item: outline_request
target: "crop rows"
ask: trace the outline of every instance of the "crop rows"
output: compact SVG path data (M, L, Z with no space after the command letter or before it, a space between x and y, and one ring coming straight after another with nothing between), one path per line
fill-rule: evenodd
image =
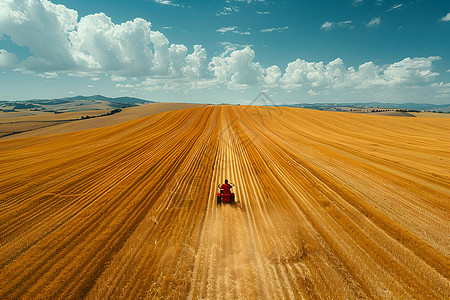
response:
M113 126L74 132L0 141L0 299L66 298L70 299L241 298L286 299L313 298L447 298L449 294L450 144L450 123L449 119L369 116L288 108L233 106L206 106L156 114ZM238 205L216 205L217 185L226 178L236 184L235 191Z

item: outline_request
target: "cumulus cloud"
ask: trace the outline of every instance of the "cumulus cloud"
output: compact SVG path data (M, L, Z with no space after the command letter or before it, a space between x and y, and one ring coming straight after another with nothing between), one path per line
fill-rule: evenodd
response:
M352 3L352 5L353 7L358 6L362 4L363 4L363 0L353 0Z
M186 64L182 70L183 71L183 75L189 78L194 79L200 79L208 77L207 70L208 66L207 55L206 50L200 45L194 45L194 53L187 55L186 60Z
M258 62L253 62L256 53L249 47L246 47L241 50L236 50L229 53L225 52L220 56L213 57L209 65L209 70L212 72L219 82L227 83L231 87L240 87L257 84L263 78L263 69Z
M75 29L77 22L78 15L76 11L69 9L62 5L56 5L46 0L39 1L35 0L26 1L16 0L10 0L0 2L0 35L8 35L14 43L20 46L29 47L32 56L21 62L21 67L28 69L46 71L60 69L70 69L75 67L78 63L75 56L68 37L69 32Z
M352 67L346 68L342 59L338 58L326 64L322 62L309 62L299 59L288 64L284 74L280 80L281 86L287 89L291 89L300 87L306 84L313 87L328 88L343 88L347 87L364 88L379 86L395 86L419 84L433 80L439 74L432 71L432 62L442 59L439 56L427 57L406 58L399 62L386 66L381 67L376 65L372 62L365 63L359 66L357 70Z
M3 49L0 49L0 67L9 68L13 67L17 60L17 56L14 54L7 51Z
M7 35L16 45L28 47L31 56L21 60L7 49L0 49L0 67L11 68L29 73L35 73L44 78L57 78L62 71L71 76L89 77L92 81L98 80L101 74L106 75L114 82L117 88L130 88L150 90L156 89L179 90L208 88L223 85L231 89L240 89L250 87L273 88L278 87L288 90L303 87L310 91L311 95L331 89L348 88L367 88L383 86L417 86L434 80L439 74L433 71L433 62L440 60L438 56L407 58L389 65L378 66L372 62L367 62L357 67L347 67L339 57L329 63L319 62L310 62L300 59L290 62L283 71L276 65L266 68L262 67L255 59L256 54L251 45L240 45L223 42L224 52L209 59L206 50L200 45L195 45L192 50L181 44L172 44L160 31L154 31L150 22L139 18L117 25L104 13L92 14L79 18L77 12L62 5L57 5L45 0L8 0L0 2L0 36ZM328 21L321 26L324 31L337 27L351 27L352 20L335 23ZM249 34L249 31L240 31L237 26L219 28L216 32L225 33ZM289 27L265 28L262 32L284 31ZM127 84L128 79L139 77L140 84ZM371 21L373 25L382 21L375 19Z
M422 57L410 58L406 58L399 62L393 64L387 67L384 71L384 79L387 83L391 85L396 84L403 84L408 83L412 84L417 83L424 81L429 81L435 78L439 74L432 71L432 62L440 60L442 59L438 56L433 56L428 58Z
M264 80L265 84L269 85L270 86L278 86L279 81L281 77L282 73L279 67L275 65L266 69L265 72Z
M446 22L450 21L450 13L446 13L448 14L446 15L439 20L442 21Z
M168 70L169 60L169 48L167 39L159 32L150 30L151 24L143 19L137 19L118 25L114 24L109 17L102 13L96 14L83 17L77 25L77 30L70 33L69 38L73 43L76 53L87 65L89 69L99 69L105 71L116 71L125 75L165 74Z
M120 24L113 23L111 19L103 13L99 13L85 16L78 21L78 13L61 5L56 5L46 0L9 0L0 4L0 35L8 35L14 43L20 46L24 46L30 49L31 56L18 63L17 67L25 71L44 72L58 71L85 72L105 72L119 76L152 76L156 75L167 76L184 66L189 62L177 60L179 56L173 51L180 51L172 46L162 32L151 30L151 23L139 18ZM2 52L2 60L13 61L13 56Z

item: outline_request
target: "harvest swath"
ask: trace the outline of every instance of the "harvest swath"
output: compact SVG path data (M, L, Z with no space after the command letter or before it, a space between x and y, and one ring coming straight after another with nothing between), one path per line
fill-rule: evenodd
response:
M69 133L0 141L0 239L0 299L62 298L66 299L211 298L365 298L446 298L449 294L449 219L450 119L369 116L286 108L231 106L207 106L155 114L113 126ZM242 207L216 206L215 189L226 178L236 184L234 191Z

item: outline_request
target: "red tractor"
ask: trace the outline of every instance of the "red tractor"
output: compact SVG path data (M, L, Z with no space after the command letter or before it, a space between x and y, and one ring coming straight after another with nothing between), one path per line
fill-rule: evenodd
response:
M235 198L235 194L234 193L230 191L230 193L224 193L224 190L222 189L220 183L218 186L217 200L217 204L225 203L236 204ZM230 183L231 187L234 187L235 185L236 184Z

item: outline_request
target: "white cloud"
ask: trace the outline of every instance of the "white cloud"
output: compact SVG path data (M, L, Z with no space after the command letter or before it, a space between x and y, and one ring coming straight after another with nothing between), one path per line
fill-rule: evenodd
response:
M259 63L253 61L255 53L249 46L241 50L236 50L229 53L225 52L220 56L213 57L209 65L209 70L212 72L219 82L225 83L232 87L242 87L248 85L255 85L263 78L263 70Z
M355 27L352 25L352 21L350 20L345 20L347 21L342 21L337 23L338 28L339 27L342 27L352 29Z
M299 59L293 62L289 63L282 78L280 79L280 83L283 88L290 89L298 88L306 84L313 87L330 88L343 88L347 87L360 88L365 88L377 86L391 86L414 85L419 85L432 80L439 74L432 71L432 62L440 59L440 57L417 57L415 58L406 58L399 62L383 67L378 66L371 62L364 63L356 70L352 67L346 68L342 60L338 58L325 65L323 62L309 62Z
M353 7L363 4L363 0L353 0L352 3L352 5Z
M240 7L235 5L232 5L232 2L244 2L250 5L252 3L258 2L261 3L266 3L266 0L226 0L226 2L228 6L226 6L215 14L217 16L225 16L240 12ZM263 11L258 11L255 13L260 14L268 14L271 12Z
M119 83L115 85L115 88L134 88L135 86L131 84L119 84Z
M422 57L410 58L406 58L399 62L393 64L388 67L384 72L384 78L389 85L397 84L412 83L410 84L418 83L424 81L430 81L439 74L432 71L432 62L442 59L438 56L428 57L429 58Z
M229 27L223 27L219 29L215 30L218 32L223 33L231 31L235 31L233 30L237 29L237 26L231 26Z
M347 26L353 22L350 20L345 20L347 21L342 21L337 23L339 27L340 26L342 27Z
M231 26L229 27L225 27L217 29L216 31L222 34L229 32L241 35L248 35L252 34L248 31L241 31L236 29L239 27L235 26Z
M264 77L264 83L270 86L277 86L282 74L280 68L277 66L275 65L270 67L265 70L266 75Z
M394 5L390 8L385 11L387 12L401 8L404 4L396 4L398 5Z
M247 4L256 3L254 2L259 3L257 2L261 3L265 3L268 1L266 0L227 0L227 2L233 2L231 1L238 2L246 2Z
M328 31L335 28L336 27L346 28L350 29L354 29L354 27L352 24L352 20L345 20L347 21L343 21L337 22L338 23L328 21L324 22L321 26L321 29Z
M37 74L37 76L42 78L51 79L57 78L59 77L57 73L55 72L44 72L46 73L41 73Z
M154 0L154 2L155 2L162 5L175 6L179 6L179 4L176 4L169 0Z
M228 42L219 42L218 44L224 47L225 51L225 52L229 53L235 50L247 48L245 47L253 47L253 45L249 44L241 44L231 43L227 41Z
M216 13L216 16L222 16L231 15L231 14L239 12L239 7L235 6L230 6L228 7L224 7L223 10Z
M82 17L77 26L77 31L71 32L70 39L80 54L88 63L89 68L94 69L99 69L103 71L118 72L124 75L134 76L139 75L167 74L170 63L169 58L169 42L163 34L157 31L151 31L151 23L139 18L119 25L112 23L111 19L102 13Z
M17 56L14 54L7 51L3 49L0 49L0 67L9 68L13 67L15 64L17 60Z
M327 31L333 29L335 26L334 22L327 21L325 22L321 25L321 29L323 29Z
M435 90L435 94L434 97L437 98L449 98L450 94L450 83L447 83L441 82L439 83L434 83L430 85L433 89L434 92Z
M267 15L272 13L269 11L256 11L257 14L262 15Z
M200 79L208 77L207 70L208 66L207 55L206 50L200 45L194 45L194 53L187 55L186 60L186 64L182 71L184 76L188 78L195 79Z
M20 0L11 0L0 2L0 36L4 34L9 36L14 43L20 46L29 47L32 56L21 62L19 67L36 70L47 71L57 69L73 68L78 64L74 56L74 52L68 39L68 33L74 29L76 25L78 16L76 11L69 9L62 5L56 5L46 0L39 1L35 0L26 1Z
M125 77L120 76L112 75L111 78L111 80L117 82L125 81L128 79Z
M188 50L186 46L182 45L172 44L170 47L169 51L170 63L170 69L169 74L172 74L176 76L180 76L182 72L181 73L181 69L186 65L186 58Z
M281 32L290 28L288 26L284 26L284 27L273 28L261 29L260 31L264 33L267 32L272 32L276 31L277 32Z
M310 96L328 95L330 93L327 91L319 91L310 89L310 90L307 91L307 94Z
M13 53L0 48L0 67L14 68L28 74L37 74L45 78L55 78L62 72L70 76L88 77L91 81L97 81L102 76L106 76L116 83L117 88L130 88L150 90L161 89L172 90L204 89L223 85L231 89L241 89L250 87L294 89L302 87L317 93L333 89L353 88L353 90L379 87L422 86L426 83L432 83L439 74L433 71L433 63L441 57L423 57L407 58L389 65L379 66L369 61L357 67L346 67L342 59L338 58L328 63L320 62L310 62L300 59L290 62L283 71L277 65L266 68L262 67L255 59L255 53L251 45L241 45L225 42L219 43L226 49L223 53L208 59L206 50L200 45L195 45L192 50L181 44L171 44L162 33L151 29L151 23L139 18L120 24L115 24L109 17L102 13L85 16L78 20L78 13L61 5L56 5L46 0L9 0L0 2L0 35L6 35L17 45L29 48L31 56L21 60ZM325 31L337 27L351 27L352 21L348 20L335 23L328 21L321 26ZM217 29L219 33L251 34L248 30L239 30L236 25ZM261 32L286 31L287 27L267 28ZM135 77L139 77L140 83L133 84L125 83Z
M436 87L443 87L450 88L450 83L447 83L441 82L439 83L435 83L431 84L431 86Z
M0 35L8 35L15 44L29 48L31 56L17 63L15 67L20 70L40 73L51 72L67 72L71 76L91 74L94 72L111 74L118 77L149 76L165 76L176 75L179 70L187 65L188 61L176 60L178 56L172 52L173 47L162 33L151 30L151 23L139 18L120 24L113 23L111 19L103 13L99 13L85 16L78 21L78 13L61 5L56 5L46 0L10 0L0 2ZM17 59L15 55L4 50L0 53L1 61L3 67ZM171 1L160 4L170 5ZM207 64L203 63L205 70ZM188 57L186 52L184 58Z
M367 24L368 27L375 27L381 24L381 20L380 17L373 17Z
M450 13L446 13L448 14L446 15L439 20L442 21L446 22L450 21Z

